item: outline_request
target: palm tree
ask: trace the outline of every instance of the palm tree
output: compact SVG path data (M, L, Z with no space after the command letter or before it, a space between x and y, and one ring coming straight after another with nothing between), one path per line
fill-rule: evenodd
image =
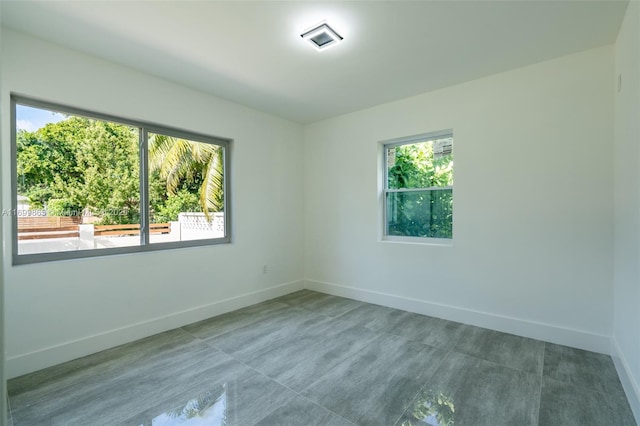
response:
M223 148L214 144L192 141L159 134L150 134L149 141L149 168L151 173L158 171L160 177L166 181L167 194L175 195L183 183L199 183L199 204L207 219L210 220L210 213L224 210L224 193L223 186L224 182L223 167Z

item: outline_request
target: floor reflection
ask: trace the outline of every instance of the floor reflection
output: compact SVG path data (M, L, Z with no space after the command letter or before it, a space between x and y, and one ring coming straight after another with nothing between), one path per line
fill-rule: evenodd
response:
M142 426L205 426L223 426L228 424L227 397L227 383L217 386L213 391L208 391L190 400L183 406L163 413L153 418L150 423L146 421Z
M452 398L443 394L442 392L434 392L429 390L421 392L415 403L408 420L403 421L402 426L426 425L435 426L454 426L455 408L454 403Z

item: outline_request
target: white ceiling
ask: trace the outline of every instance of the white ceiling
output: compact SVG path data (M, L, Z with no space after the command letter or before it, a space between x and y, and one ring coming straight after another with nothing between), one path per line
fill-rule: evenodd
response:
M617 35L628 1L556 1L453 1L389 2L347 1L343 2L205 1L4 1L0 1L2 25L140 70L224 98L302 123L308 123L533 63L613 43ZM345 38L341 44L321 52L315 50L299 37L302 32L324 19Z

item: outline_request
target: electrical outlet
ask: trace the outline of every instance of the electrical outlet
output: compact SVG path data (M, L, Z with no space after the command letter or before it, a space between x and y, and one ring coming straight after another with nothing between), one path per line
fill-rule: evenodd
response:
M267 265L263 265L263 266L262 270L263 274L267 274L268 270L268 269Z

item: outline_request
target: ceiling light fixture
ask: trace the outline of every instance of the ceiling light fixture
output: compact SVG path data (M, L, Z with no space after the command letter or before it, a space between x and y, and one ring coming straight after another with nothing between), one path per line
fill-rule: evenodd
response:
M326 23L322 22L300 35L302 38L307 40L311 45L319 51L323 50L336 44L344 39Z

